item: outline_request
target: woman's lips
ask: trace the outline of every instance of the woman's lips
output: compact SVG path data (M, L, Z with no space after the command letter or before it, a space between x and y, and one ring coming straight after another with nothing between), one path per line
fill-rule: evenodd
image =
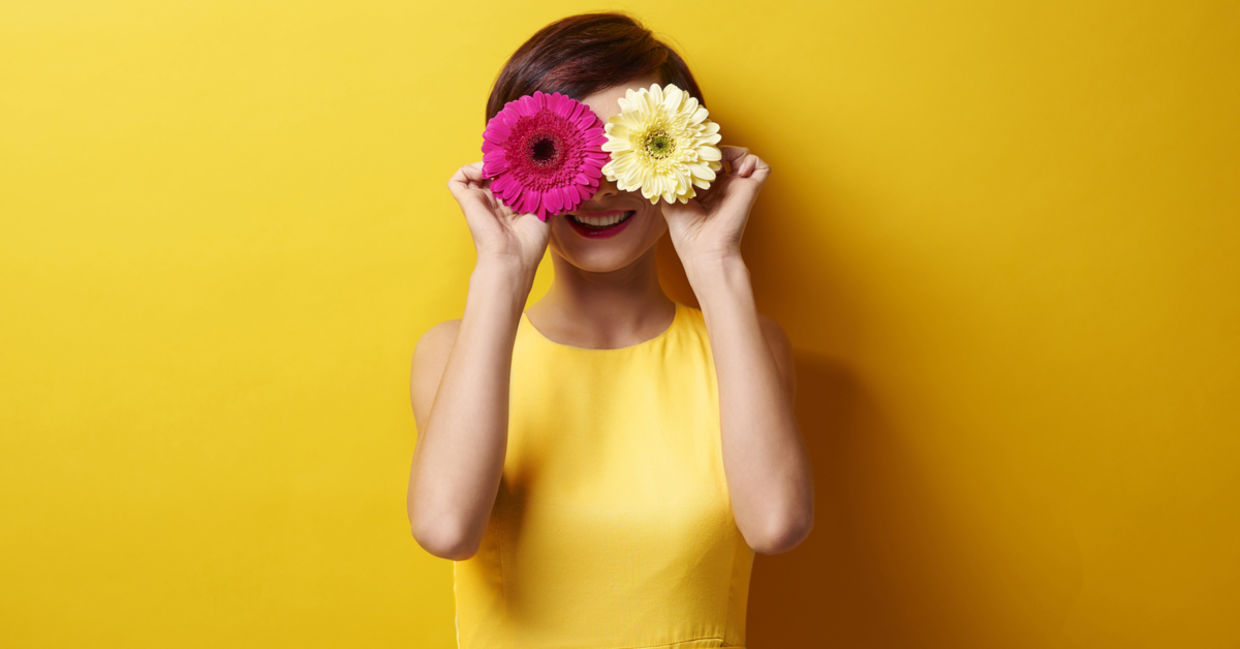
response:
M586 238L595 239L608 238L618 235L621 231L625 230L632 221L636 211L631 210L623 213L627 216L610 225L603 228L592 227L584 225L580 222L578 217L573 214L566 215L566 220L571 228L580 235Z
M609 210L611 211L599 212L575 211L571 213L580 216L592 217L599 218L614 215L622 215L630 210Z

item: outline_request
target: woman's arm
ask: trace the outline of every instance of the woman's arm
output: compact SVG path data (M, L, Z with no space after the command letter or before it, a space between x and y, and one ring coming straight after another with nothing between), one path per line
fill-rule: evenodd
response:
M739 255L729 255L707 261L697 260L685 270L701 306L708 331L718 379L724 465L737 525L751 547L764 555L785 552L800 543L812 529L814 507L811 469L794 414L795 374L790 345L777 323L756 312L748 269Z
M489 520L499 486L506 451L510 376L515 334L534 277L528 272L504 263L480 262L472 273L463 317L458 321L449 321L427 330L414 349L411 373L411 395L419 436L414 451L407 496L408 515L413 536L421 546L434 555L455 560L465 559L476 553Z

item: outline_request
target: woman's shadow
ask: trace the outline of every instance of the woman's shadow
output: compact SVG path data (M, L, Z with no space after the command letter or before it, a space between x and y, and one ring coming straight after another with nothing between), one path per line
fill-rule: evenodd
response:
M755 649L818 647L904 649L1060 646L1063 621L1081 585L1077 549L1064 532L1037 528L1048 516L1030 511L1029 523L1037 535L1028 539L1028 549L1002 550L984 546L974 533L990 523L962 520L936 491L932 472L902 440L918 431L903 431L884 417L884 408L845 360L801 348L793 335L798 379L796 413L813 469L815 485L815 525L809 537L793 550L779 555L756 555L749 593L746 645ZM756 300L785 303L787 312L850 317L845 290L831 290L847 274L845 269L832 270L831 252L818 249L796 230L797 221L775 220L776 215L809 213L790 187L771 191L781 177L774 171L743 235L744 256L751 270ZM671 297L686 304L698 304L671 242L665 236L657 252L661 283ZM1020 502L1019 486L981 480L979 487L1000 490L994 502ZM1040 560L1056 571L1047 575L1029 574ZM1008 558L1023 565L1023 574L1004 567ZM1029 592L1011 594L1012 583L1021 583ZM815 199L819 213L832 208Z

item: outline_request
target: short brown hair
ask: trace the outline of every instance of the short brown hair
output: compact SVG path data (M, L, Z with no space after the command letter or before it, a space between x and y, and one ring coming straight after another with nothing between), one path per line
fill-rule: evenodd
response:
M669 46L655 38L652 32L630 16L619 12L577 14L561 19L540 29L516 50L498 75L487 103L486 120L490 120L510 101L538 90L547 93L558 92L578 100L603 89L653 73L657 74L661 84L673 83L705 105L701 91L682 57Z

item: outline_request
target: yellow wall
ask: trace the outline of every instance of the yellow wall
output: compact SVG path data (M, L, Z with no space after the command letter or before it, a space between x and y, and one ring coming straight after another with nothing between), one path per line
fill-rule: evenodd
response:
M818 478L817 526L811 539L790 554L758 558L751 599L750 647L1139 648L1236 647L1240 560L1236 511L1240 421L1240 224L1240 4L1219 0L1192 3L1040 2L675 3L655 0L608 6L632 11L684 52L728 143L747 145L775 169L745 235L760 308L783 322L799 352L800 414ZM451 564L423 552L409 536L403 499L415 432L406 389L409 356L418 334L461 311L474 247L444 183L456 167L477 159L488 87L508 53L544 23L587 7L575 2L501 3L150 1L8 3L0 12L0 621L0 645L15 647L452 647ZM532 299L551 279L545 262Z

